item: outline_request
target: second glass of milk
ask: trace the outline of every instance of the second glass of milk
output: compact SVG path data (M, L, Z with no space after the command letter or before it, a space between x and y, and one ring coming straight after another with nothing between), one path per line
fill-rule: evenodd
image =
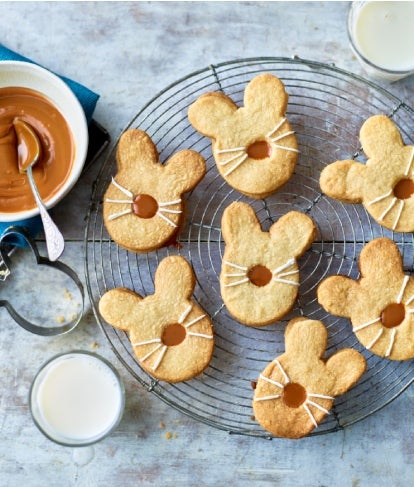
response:
M32 384L29 396L30 409L35 423L40 430L50 439L61 445L74 447L90 445L102 439L115 429L121 419L124 408L124 388L118 373L109 362L97 355L89 352L79 351L74 351L54 357L43 366L37 374Z
M351 45L358 59L369 76L378 80L392 82L410 75L414 73L414 1L371 1L366 2L352 2L348 17L348 33Z

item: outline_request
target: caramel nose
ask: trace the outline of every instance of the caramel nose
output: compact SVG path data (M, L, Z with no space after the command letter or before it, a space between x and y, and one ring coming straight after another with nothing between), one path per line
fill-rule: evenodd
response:
M266 141L262 140L259 141L256 141L251 144L248 146L246 151L248 156L249 157L253 159L264 159L271 156L271 147Z
M284 386L283 391L283 401L288 407L295 408L299 407L305 402L307 398L307 394L305 388L298 383L290 382Z
M133 211L138 217L146 219L152 218L156 214L158 210L158 204L156 200L152 196L145 194L139 194L134 198L133 207Z
M272 278L272 274L270 270L266 267L262 265L256 265L249 270L247 275L250 281L253 284L257 286L262 287L266 285L270 282Z
M186 331L185 327L178 323L173 323L175 324L168 325L163 331L161 339L162 343L167 346L174 346L178 345L183 342L186 336Z
M404 178L406 179L402 179L395 185L394 190L394 196L399 199L407 199L411 197L414 193L414 182L410 179L408 178Z
M392 303L385 308L381 314L381 321L383 326L387 328L393 328L401 324L405 317L405 308L403 304L399 303Z

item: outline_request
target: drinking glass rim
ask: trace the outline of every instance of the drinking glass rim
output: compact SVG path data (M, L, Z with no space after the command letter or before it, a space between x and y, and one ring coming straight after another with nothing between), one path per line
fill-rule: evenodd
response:
M47 438L57 444L69 447L84 447L92 445L106 438L119 424L123 416L125 405L125 390L123 382L119 373L111 363L105 358L98 354L93 352L75 349L67 352L62 352L55 355L46 361L40 366L33 379L30 386L28 399L30 412L34 423L41 433ZM33 409L33 395L37 380L43 371L54 362L66 356L70 356L73 355L84 355L92 357L105 364L113 373L119 386L120 396L120 403L119 412L115 421L103 434L93 437L89 440L85 441L74 441L74 442L57 439L50 435L42 426L35 416Z

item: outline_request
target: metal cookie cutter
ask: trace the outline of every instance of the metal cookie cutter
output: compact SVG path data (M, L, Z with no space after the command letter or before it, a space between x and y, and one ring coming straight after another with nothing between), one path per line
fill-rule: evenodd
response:
M0 236L0 287L11 273L11 268L10 257L16 248L15 245L23 246L31 249L35 257L37 266L48 266L56 269L66 274L75 284L80 292L81 300L80 312L71 321L60 326L40 326L27 320L16 311L9 301L0 299L0 307L5 307L14 320L23 328L32 333L44 336L53 336L67 333L75 328L83 316L84 304L84 291L82 283L75 272L64 263L57 261L52 262L47 258L40 256L36 243L28 232L24 227L11 226Z

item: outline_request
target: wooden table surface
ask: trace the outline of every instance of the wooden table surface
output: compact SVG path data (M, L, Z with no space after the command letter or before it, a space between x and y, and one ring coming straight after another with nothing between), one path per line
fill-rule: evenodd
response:
M414 393L412 386L390 404L373 415L339 432L293 441L274 439L270 441L227 433L196 421L166 404L140 386L118 361L97 324L87 299L84 316L77 328L68 335L50 338L33 335L17 326L4 309L0 310L2 329L0 336L1 375L0 430L0 486L45 486L49 485L112 486L226 485L230 482L238 486L347 486L351 487L412 485L414 472L414 461L412 408ZM331 64L363 76L362 69L349 49L346 31L348 2L57 2L0 2L0 42L56 72L83 83L101 95L93 117L109 131L113 143L135 114L158 92L181 77L212 64L234 59L261 56L296 56ZM122 421L114 433L96 446L94 458L84 466L74 462L71 449L56 445L43 437L31 420L27 398L31 382L40 365L56 353L79 349L97 352L111 361L120 372L126 387L126 408ZM66 238L66 248L61 260L73 268L84 282L84 232L93 183L105 158L105 153L80 179L74 189L51 213ZM384 87L413 107L414 79L410 78ZM20 292L16 292L15 305L30 313L30 305ZM17 252L13 261L24 266L25 252ZM34 278L28 268L26 280ZM44 241L39 237L40 248L44 251Z

